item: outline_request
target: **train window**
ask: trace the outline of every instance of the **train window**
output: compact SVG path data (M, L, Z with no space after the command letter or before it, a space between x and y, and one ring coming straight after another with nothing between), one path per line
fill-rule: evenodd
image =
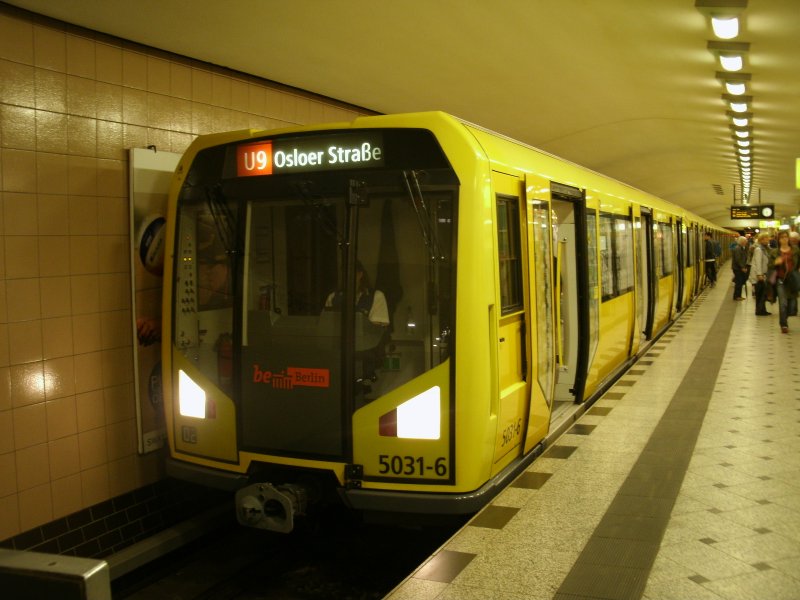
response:
M661 269L659 277L671 275L674 269L674 255L673 232L671 224L658 222L658 233L657 237L659 242L660 250L660 261Z
M600 220L600 255L602 267L602 299L605 301L629 292L633 289L633 246L632 225L630 217L610 214L611 213L601 213Z
M531 209L531 216L534 259L535 267L534 274L536 286L536 316L538 356L538 380L545 397L550 400L553 381L554 356L553 347L554 334L553 325L553 311L551 287L551 240L548 208L546 204L534 204Z
M590 361L593 359L598 344L599 336L599 297L598 292L599 280L598 259L597 261L598 249L597 216L596 210L587 208L586 213L586 217L588 248L588 277L590 293L589 306Z
M523 305L522 288L522 278L519 223L519 210L517 198L497 195L497 229L501 304L501 314L508 314L521 309Z

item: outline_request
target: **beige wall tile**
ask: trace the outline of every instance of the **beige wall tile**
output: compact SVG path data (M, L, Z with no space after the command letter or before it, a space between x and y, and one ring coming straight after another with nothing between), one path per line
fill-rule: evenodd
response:
M100 320L100 313L89 313L81 315L75 315L72 321L75 334L74 345L74 353L81 354L98 351L102 349L102 344Z
M81 485L83 501L85 506L90 506L104 501L109 498L109 480L107 464L106 464L86 470L81 471Z
M148 125L147 118L148 114L147 110L148 106L147 102L148 96L147 92L141 89L134 89L126 87L122 92L122 114L124 123L144 126Z
M66 316L70 315L72 311L72 296L71 277L44 277L39 280L39 284L41 292L41 316L44 318Z
M34 53L33 34L33 24L0 14L0 58L7 59L28 64L33 64Z
M212 104L213 100L212 79L213 77L211 73L203 69L196 68L192 68L192 100L196 102L203 103L208 105Z
M124 346L131 346L133 339L133 322L130 310L119 310L100 313L101 333L101 343L103 349L107 349Z
M96 155L97 141L97 126L96 119L89 117L69 115L67 119L68 135L68 153L71 155L77 155L87 157L93 157ZM95 181L91 183L93 192L96 192L96 173L94 173ZM81 193L77 191L73 193Z
M28 279L14 279L6 281L7 295L7 306L9 322L19 321L40 318L41 314L40 304L39 300L40 296L39 278L30 278Z
M98 81L114 84L122 84L122 51L119 47L101 43L97 43L95 47L96 72Z
M100 351L93 353L74 355L75 373L75 394L102 389L102 359Z
M6 283L4 280L0 280L0 324L8 323L8 308L6 294ZM3 364L0 360L0 365Z
M69 230L69 197L65 195L39 194L36 206L38 211L39 235L65 235Z
M36 146L35 127L35 109L8 105L0 105L0 144L5 148L12 148L22 150L35 150Z
M42 277L55 277L68 276L70 273L70 248L69 237L64 235L54 235L50 236L40 236L38 249L39 267L39 275Z
M16 193L8 192L3 195L3 225L4 233L11 236L26 235L36 235L38 232L38 225L37 196L29 193Z
M123 127L121 123L117 122L97 120L97 154L98 158L102 158L116 160L125 160L127 155L126 150L123 145ZM100 176L100 172L101 166L98 164L98 179ZM98 181L98 194L102 194Z
M13 426L12 411L9 409L0 410L0 454L10 453L14 450ZM0 477L0 485L2 485L2 477Z
M70 234L82 236L89 235L96 235L98 232L98 199L93 196L71 196L69 199L69 222Z
M75 395L75 356L69 356L51 359L44 361L45 385L45 398L48 400Z
M99 258L98 251L99 253L98 238L95 234L86 236L70 236L70 270L73 275L92 274L98 272Z
M28 278L39 277L38 236L13 236L5 235L5 255L6 259L5 272L8 279Z
M79 195L92 196L97 195L97 161L94 157L84 156L68 156L68 193L71 195Z
M140 486L138 479L136 467L136 456L127 456L119 460L109 462L108 466L109 476L109 492L111 497L117 496L133 490Z
M106 427L106 431L108 454L109 461L115 461L126 457L135 455L137 451L137 427L135 418L112 424Z
M96 83L93 79L87 79L80 77L68 76L66 84L67 86L67 112L72 115L94 119L96 115L97 102ZM72 152L74 153L83 154L80 152ZM94 150L90 154L94 155Z
M9 104L28 107L34 107L36 99L35 88L35 71L33 67L0 59L0 90L5 101Z
M171 85L170 84L170 62L162 59L151 56L147 58L147 91L166 96L170 94Z
M53 519L57 519L66 516L84 508L82 493L81 476L80 473L63 478L53 480L51 484L53 511Z
M40 194L67 194L69 190L69 169L68 158L66 155L42 153L37 153L36 164L37 187Z
M250 104L250 96L248 83L235 78L231 80L231 101L229 105L233 110L244 112L249 112Z
M37 444L39 445L29 447L16 452L17 487L20 492L49 482L50 472L48 448L47 444Z
M135 418L135 413L134 392L133 383L129 383L123 385L111 387L104 389L104 396L106 423L111 424Z
M36 110L36 122L35 126L36 142L36 150L43 152L62 154L66 154L68 150L67 116L63 114L49 111L40 110Z
M80 454L77 434L48 442L50 475L53 480L80 473Z
M131 347L125 347L123 348L115 348L102 351L103 369L103 383L105 387L111 387L125 384L133 381L133 360Z
M13 409L13 417L15 448L19 450L36 445L45 443L47 440L47 429L46 414L44 402Z
M11 384L11 370L8 366L0 367L0 411L9 411L12 407Z
M23 491L18 494L19 502L19 517L20 527L22 531L27 531L33 528L46 523L53 519L51 490L49 483Z
M0 498L14 494L18 491L17 482L16 452L8 452L0 454Z
M74 353L73 344L73 337L72 318L67 316L43 319L42 323L43 356L45 360L54 358L70 356Z
M78 434L81 469L82 471L104 465L108 462L108 453L106 437L106 428L99 428L82 432Z
M97 428L102 427L106 424L104 392L100 389L82 393L76 395L77 419L78 431L82 432Z
M69 396L45 402L48 426L48 439L51 441L74 435L78 433L77 424L77 419L76 400L75 396Z
M105 311L130 309L131 305L131 282L129 274L125 272L123 273L104 273L99 275L100 310Z
M3 177L2 182L3 190L7 192L23 192L36 193L36 155L33 151L19 150L5 148L2 153L2 173Z
M120 160L97 160L97 195L103 197L125 198L127 203L129 193L127 177L127 162Z
M33 30L34 38L34 62L35 66L61 72L66 72L66 37L64 33L50 28L38 26L34 26Z
M9 347L9 356L11 365L18 365L26 363L30 363L43 360L42 333L40 320L33 320L21 322L10 323L8 327Z
M0 497L0 540L8 539L20 533L19 518L19 507L17 494L4 497Z
M10 390L12 402L12 406L15 408L43 403L45 399L44 392L44 372L42 363L30 363L32 364L15 365L10 367Z
M101 273L122 273L129 278L130 268L130 237L121 235L102 235L98 238L99 248L99 263L98 268Z
M66 83L67 76L63 73L56 72L44 69L36 69L34 73L35 85L35 108L42 110L46 110L61 113L66 113L67 98Z
M172 124L173 101L169 97L152 93L148 93L147 100L148 117L147 122L150 127L160 129L169 130Z
M141 90L147 90L147 56L130 50L122 50L122 64L123 86L134 88Z
M188 100L192 98L192 71L190 67L173 62L169 62L170 74L170 94L171 96Z
M73 314L83 314L91 312L98 312L100 307L99 277L92 273L91 275L75 275L70 278L70 294Z
M266 90L261 86L253 84L248 84L248 104L247 111L252 114L263 115L266 107Z
M99 214L99 233L102 235L124 235L128 240L129 230L129 205L127 196L125 197L101 197L98 208ZM102 173L105 169L101 167L100 172ZM101 166L106 164L101 161Z
M0 366L7 367L10 363L9 334L9 328L7 324L3 323L0 326Z
M95 62L95 43L90 39L73 35L67 35L66 41L67 51L67 72L72 75L94 79L96 75Z

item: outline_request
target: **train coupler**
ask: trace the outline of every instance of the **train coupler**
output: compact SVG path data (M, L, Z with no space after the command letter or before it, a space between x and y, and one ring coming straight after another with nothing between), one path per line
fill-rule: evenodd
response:
M238 490L236 494L236 510L238 523L246 526L283 533L290 533L294 526L294 517L305 515L308 502L308 490L303 486L291 484L274 485L270 483L257 483Z

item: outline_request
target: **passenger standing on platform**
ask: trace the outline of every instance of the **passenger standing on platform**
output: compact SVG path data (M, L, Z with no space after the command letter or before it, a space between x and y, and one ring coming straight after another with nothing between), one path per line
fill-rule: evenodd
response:
M734 277L734 284L733 301L742 301L746 299L742 296L742 290L747 280L748 266L748 255L747 238L742 236L738 238L737 244L733 251L732 258L732 266Z
M716 283L716 261L714 248L711 233L707 232L704 235L705 239L704 246L704 257L705 271L710 285L713 289Z
M757 237L757 242L754 248L750 273L750 281L754 284L755 312L755 316L767 316L771 314L766 309L766 302L769 283L767 280L767 276L769 269L769 242L770 234L766 232L761 232Z
M797 310L797 290L792 288L787 278L791 272L797 270L800 265L800 249L789 244L789 230L780 230L778 234L778 247L770 252L770 262L774 269L779 307L779 322L782 333L788 333L788 317Z

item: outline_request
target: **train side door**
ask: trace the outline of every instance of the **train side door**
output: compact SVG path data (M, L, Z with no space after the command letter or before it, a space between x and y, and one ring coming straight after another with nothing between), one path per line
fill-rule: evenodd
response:
M643 251L645 256L638 263L640 285L639 289L644 301L640 308L642 312L640 316L640 322L643 328L641 333L646 341L652 339L654 319L657 299L657 278L655 270L653 218L650 210L642 207L641 212L642 222L639 230L639 248Z
M527 428L525 436L524 453L529 452L548 432L553 399L556 360L554 319L555 315L554 303L552 230L550 201L545 196L549 181L528 176L526 180L526 219L528 270L528 291L530 302L529 319L531 323L529 348L531 357L529 361L530 401Z
M493 180L495 191L495 207L498 286L499 307L494 307L491 324L496 332L496 353L498 402L497 419L497 429L493 472L499 471L513 457L518 455L527 425L529 391L528 370L528 343L526 312L528 302L525 281L527 270L527 259L523 252L525 244L522 223L524 203L520 197L521 182L518 178L493 172Z
M589 249L585 197L582 190L551 181L552 234L554 239L553 253L556 265L554 271L555 313L555 341L557 358L554 397L556 403L550 419L558 418L558 404L577 403L583 402L587 375L591 336L589 322L589 311L588 254Z
M676 264L674 271L675 278L673 303L676 313L680 313L683 308L684 280L684 257L683 224L681 219L677 219L675 225Z

